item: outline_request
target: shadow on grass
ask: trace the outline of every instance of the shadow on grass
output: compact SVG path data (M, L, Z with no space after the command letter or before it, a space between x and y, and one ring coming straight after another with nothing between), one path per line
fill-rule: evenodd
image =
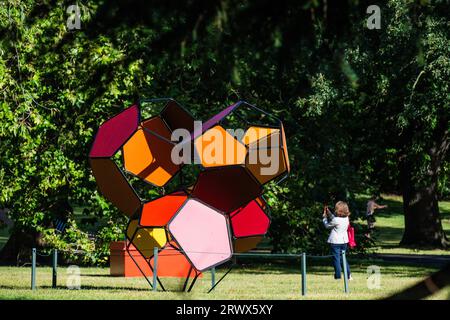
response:
M121 276L113 276L109 274L80 274L81 277L96 277L113 278L121 278Z
M352 272L357 273L367 274L367 268L372 265L380 266L382 273L389 274L394 274L399 277L420 277L433 272L438 268L431 266L419 266L416 264L405 262L393 262L370 258L360 258L350 256L349 261ZM244 264L234 268L232 273L246 275L274 275L301 274L301 265L283 264L271 264L262 265L258 264ZM330 261L320 260L322 261L311 261L307 262L307 274L322 275L331 275L333 271L332 263L330 258Z
M374 231L373 238L374 239L376 244L381 245L384 247L388 244L389 245L396 245L393 247L398 247L402 237L403 233L403 228L393 227L382 226L378 227L376 226Z
M151 288L138 288L134 287L114 286L105 286L85 285L81 285L80 291L81 290L112 290L116 291L118 290L141 291L151 291ZM51 286L45 285L41 285L43 286L38 286L37 285L36 290L43 290L47 289L62 290L72 291L75 289L70 289L66 287L62 286L56 286L58 287L54 288ZM9 285L0 285L0 290L3 289L13 290L22 289L27 289L31 290L30 286L23 286L17 285L13 286Z

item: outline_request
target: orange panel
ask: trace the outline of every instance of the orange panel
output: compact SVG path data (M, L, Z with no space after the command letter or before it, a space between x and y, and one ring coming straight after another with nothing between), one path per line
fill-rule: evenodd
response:
M143 276L136 264L137 263L146 276L152 276L151 270L147 262L144 258L135 248L131 243L130 248L130 254L126 250L126 241L118 241L116 242L110 242L110 275L114 276L131 277L141 277ZM136 263L133 260L130 255L131 253Z
M290 166L288 153L286 140L284 128L283 124L281 124L282 140L283 149L285 161L288 174L290 171Z
M147 261L135 248L131 243L129 253L126 250L126 245L125 241L110 242L110 275L114 276L131 277L141 277L143 276L139 268L144 272L145 276L151 277L153 274ZM186 258L178 251L167 246L167 247L160 251L158 255L158 277L175 277L186 278L189 271L190 265ZM190 276L191 278L196 275L193 271ZM136 262L134 262L130 255L131 254ZM153 268L153 259L150 264ZM201 273L199 277L203 277Z
M258 181L262 184L264 184L277 177L286 171L286 162L284 158L284 151L280 148L274 148L272 149L265 149L261 150L257 149L251 149L248 156L246 160L246 167ZM266 156L272 161L268 164L263 164L260 159L258 154L256 164L252 159L252 152L261 152L267 153ZM269 168L273 168L269 170Z
M260 140L270 135L279 133L279 129L274 128L260 127L252 126L254 127L249 127L245 133L242 139L242 141L245 145L249 146L254 144Z
M126 170L157 186L164 186L179 169L180 167L172 162L171 155L173 144L151 133L145 131L141 128L135 133L123 147L124 159L124 166ZM156 131L161 129L159 126ZM154 122L158 124L160 122Z
M194 144L197 152L204 167L214 167L218 166L242 164L245 160L247 150L246 146L239 141L229 133L221 126L216 126L208 130L195 140Z
M172 217L178 210L183 204L187 198L186 193L182 192L176 192L171 194L170 194L146 203L143 206L142 214L140 220L140 225L146 227L158 226L162 227L166 225Z

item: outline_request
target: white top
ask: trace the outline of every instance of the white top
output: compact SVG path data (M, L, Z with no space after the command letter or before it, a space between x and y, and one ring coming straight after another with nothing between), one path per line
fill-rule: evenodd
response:
M349 225L349 217L335 217L334 215L330 221L326 218L323 219L324 226L328 229L331 229L331 231L327 242L333 244L344 244L349 242L347 230Z

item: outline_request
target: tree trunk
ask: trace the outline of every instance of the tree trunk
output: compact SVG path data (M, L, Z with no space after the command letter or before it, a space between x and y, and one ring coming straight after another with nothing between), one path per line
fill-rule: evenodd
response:
M444 248L449 246L449 242L443 230L438 204L438 177L442 160L448 149L449 142L447 132L442 137L442 138L436 141L428 153L431 159L430 164L426 173L421 175L417 173L416 164L413 159L405 155L401 157L399 164L400 175L400 184L402 189L404 214L405 218L405 227L403 236L400 244L421 247L437 247Z
M434 182L432 186L421 188L418 190L413 187L403 188L403 204L405 219L405 230L401 241L401 245L411 245L423 247L445 247L449 244L442 227L438 205L437 193Z
M18 229L14 229L9 239L0 252L0 264L5 265L19 265L23 262L29 262L31 254L31 247L38 247L40 244L40 234L36 234L35 232L26 232L22 230Z

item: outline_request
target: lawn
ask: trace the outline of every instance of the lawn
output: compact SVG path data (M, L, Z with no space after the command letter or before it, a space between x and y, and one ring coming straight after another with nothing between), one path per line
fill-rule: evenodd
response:
M37 280L38 288L34 292L30 290L30 267L0 267L0 299L158 299L273 299L377 299L385 297L403 288L415 283L436 270L432 268L402 265L395 265L373 260L359 261L350 261L354 280L350 282L350 294L343 293L343 282L332 278L332 267L326 265L308 264L307 285L307 297L301 297L301 278L298 265L278 264L247 265L234 270L222 281L212 293L206 293L211 284L210 273L206 273L198 282L191 293L176 292L174 289L180 288L181 282L176 279L163 279L165 286L173 291L165 292L152 292L143 278L125 278L109 277L109 268L81 268L81 290L68 290L65 284L68 278L67 269L62 267L58 269L58 289L51 289L51 269L47 267L38 267ZM373 264L380 266L381 270L381 285L379 289L369 289L367 285L367 267ZM433 299L447 299L450 295L450 288L431 297ZM217 279L224 271L219 269L216 275Z
M66 266L58 268L58 289L51 289L51 269L47 267L38 267L37 283L38 287L34 292L30 290L30 267L0 267L0 299L173 299L373 299L380 299L417 282L436 270L435 268L415 265L406 265L378 260L358 260L350 258L354 280L350 282L350 294L343 293L343 282L334 280L332 276L332 268L330 264L317 261L309 261L307 269L307 297L301 297L301 280L299 264L285 263L244 265L232 271L212 293L206 293L211 284L210 273L206 273L198 282L191 293L178 292L182 285L182 280L174 279L162 279L169 292L152 292L143 278L125 278L109 277L109 268L81 268L81 290L68 290L65 284L68 278ZM450 250L420 250L398 246L402 236L404 224L401 197L384 195L379 203L388 204L389 208L382 211L377 211L377 222L374 237L376 241L375 253L426 254L450 254ZM369 289L367 283L367 268L370 264L381 267L381 287L377 289ZM450 202L440 202L444 229L450 237ZM450 299L450 288L449 288L429 298L433 299ZM6 229L0 229L0 247L7 238ZM359 206L363 209L366 198L360 197ZM215 278L218 279L224 271L219 269Z
M404 222L402 198L400 196L390 195L383 195L381 199L376 203L383 204L387 204L389 208L376 211L376 228L373 239L375 240L376 246L373 250L377 253L402 254L422 254L445 255L450 255L450 249L446 250L434 249L420 249L404 247L399 246L403 234L404 226ZM448 237L450 238L450 201L441 201L439 204L443 227ZM365 205L366 197L362 197L358 199L361 210L365 210Z

